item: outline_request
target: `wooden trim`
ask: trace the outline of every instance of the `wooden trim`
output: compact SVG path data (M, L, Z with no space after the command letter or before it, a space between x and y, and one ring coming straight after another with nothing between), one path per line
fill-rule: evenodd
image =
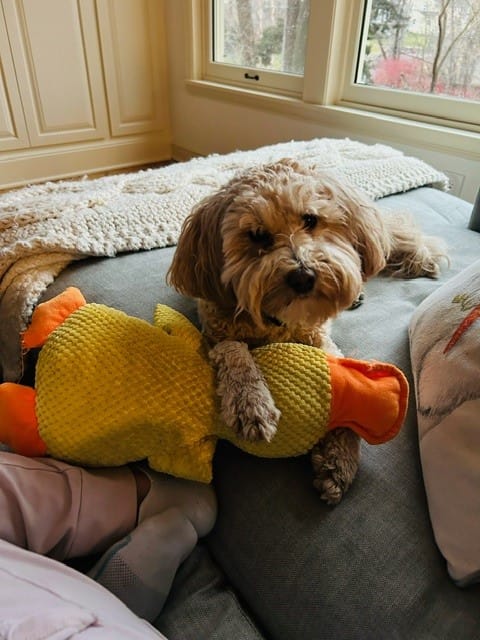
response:
M20 152L10 152L0 155L0 190L48 180L77 177L93 173L105 172L172 159L172 148L170 140L165 133L159 133L111 140L103 142L61 146Z

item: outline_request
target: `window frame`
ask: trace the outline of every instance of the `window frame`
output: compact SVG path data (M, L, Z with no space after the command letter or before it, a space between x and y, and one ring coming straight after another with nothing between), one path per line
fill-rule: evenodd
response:
M480 102L455 99L446 96L412 92L367 85L358 84L354 81L357 73L358 58L362 53L357 49L368 26L368 14L364 21L364 8L368 0L352 0L348 31L349 36L343 76L343 85L341 92L340 104L356 106L363 109L378 110L382 112L400 114L405 118L425 121L475 131L480 131Z
M263 68L236 65L214 61L214 48L213 43L216 36L213 14L214 10L218 5L217 0L202 0L202 6L204 33L203 42L204 78L208 81L215 82L230 83L236 86L248 89L263 91L298 97L302 96L304 76L288 73L271 71Z
M186 86L196 94L252 108L263 109L316 123L332 129L332 135L356 135L360 139L366 136L416 148L420 145L431 151L460 153L463 158L480 159L479 127L473 125L467 129L455 120L447 120L347 100L343 95L345 80L350 70L345 54L345 42L352 41L355 15L360 0L311 0L302 95L285 94L260 87L236 83L225 79L216 79L206 73L206 61L210 54L208 46L210 0L186 0L187 53Z

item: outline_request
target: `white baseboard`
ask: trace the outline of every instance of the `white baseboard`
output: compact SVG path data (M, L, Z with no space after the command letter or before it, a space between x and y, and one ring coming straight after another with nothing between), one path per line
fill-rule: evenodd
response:
M0 189L7 189L39 182L117 171L123 168L148 164L172 159L172 146L170 140L160 132L93 142L0 153Z
M172 143L171 151L172 149L172 157L175 161L180 162L187 161L195 157L200 157L203 155L179 146Z

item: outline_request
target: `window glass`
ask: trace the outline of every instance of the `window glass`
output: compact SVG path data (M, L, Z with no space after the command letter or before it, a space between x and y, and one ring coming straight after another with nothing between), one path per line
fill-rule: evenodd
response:
M202 80L239 91L245 89L251 99L258 92L289 97L306 104L381 113L392 117L475 132L480 131L480 0L197 0L202 10ZM298 102L289 106L300 108Z
M397 89L404 91L476 101L480 101L480 0L368 0L365 4L364 25L360 48L355 82L359 85Z
M213 62L234 65L254 69L263 69L271 71L299 75L303 75L310 0L214 0L213 5Z

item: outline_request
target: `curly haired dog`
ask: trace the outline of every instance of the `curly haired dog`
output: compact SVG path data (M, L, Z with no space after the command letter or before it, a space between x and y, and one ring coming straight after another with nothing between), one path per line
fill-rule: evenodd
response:
M272 342L297 342L317 346L339 355L339 351L329 335L330 320L354 303L361 292L365 280L385 270L402 277L437 276L444 251L439 241L423 236L407 217L381 215L373 202L351 187L343 185L331 175L303 166L289 158L275 163L249 169L231 179L225 186L199 203L185 221L168 275L169 282L180 292L198 299L198 310L204 333L211 347L210 355L216 367L222 415L227 424L248 439L272 439L280 416L268 389L249 352L240 343L253 347ZM331 504L339 502L355 477L359 460L359 439L350 429L335 429L311 452L315 476L314 484L325 501Z

